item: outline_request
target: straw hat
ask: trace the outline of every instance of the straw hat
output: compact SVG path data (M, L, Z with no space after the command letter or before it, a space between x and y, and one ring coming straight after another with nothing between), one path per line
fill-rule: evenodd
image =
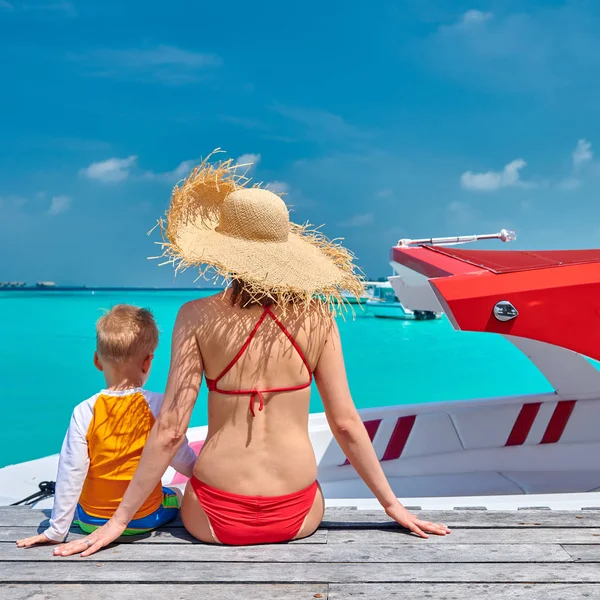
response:
M210 272L227 280L238 279L253 298L269 297L284 309L291 302L296 306L307 306L315 301L330 308L339 308L344 305L343 290L359 297L363 290L362 278L353 262L353 255L337 242L329 240L319 232L290 222L288 209L280 196L258 185L250 186L250 180L238 173L239 168L232 159L211 163L214 151L187 178L174 188L169 209L164 218L159 222L163 236L163 255L179 270L192 266L200 268L201 277Z

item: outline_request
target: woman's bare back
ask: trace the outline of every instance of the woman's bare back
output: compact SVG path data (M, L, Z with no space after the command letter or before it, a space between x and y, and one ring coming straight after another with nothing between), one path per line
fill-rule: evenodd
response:
M290 311L284 316L275 311L271 312L291 335L302 355L297 350L270 314L265 318L247 348L231 368L218 382L218 389L231 391L242 390L271 390L276 388L308 386L294 391L263 392L264 410L259 410L259 395L228 395L215 391L209 392L209 426L208 435L194 471L195 476L206 484L225 491L250 496L277 496L303 489L316 479L317 466L308 434L308 417L311 389L308 385L326 340L331 321L316 311L297 314ZM232 306L228 292L193 302L193 314L197 315L196 338L203 362L205 378L216 380L241 350L265 310L260 306L245 308ZM250 411L252 402L255 416Z

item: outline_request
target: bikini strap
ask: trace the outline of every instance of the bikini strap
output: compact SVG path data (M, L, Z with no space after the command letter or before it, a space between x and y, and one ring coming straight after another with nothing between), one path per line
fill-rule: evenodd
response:
M309 384L312 383L312 377L313 379L312 371L305 356L303 352L297 343L295 339L283 324L278 318L272 311L270 307L266 307L266 311L274 322L277 324L280 329L286 336L302 360L309 374Z
M254 405L257 397L259 400L259 411L263 411L264 403L263 393L293 391L303 389L311 385L313 378L312 371L304 354L294 338L282 323L272 311L269 306L266 306L263 312L243 345L235 356L216 379L212 380L206 377L207 386L210 391L216 391L222 394L229 395L249 395L249 410L254 418L255 412ZM267 316L267 315L277 324L280 329L286 336L302 360L309 374L309 382L296 386L292 386L262 390L255 389L245 390L222 390L218 389L217 384L230 370L240 358L246 350Z
M226 375L240 358L246 350L270 311L268 307L266 307L263 313L256 323L253 329L243 345L235 356L220 374L218 377L211 381L213 386L216 386L219 381Z

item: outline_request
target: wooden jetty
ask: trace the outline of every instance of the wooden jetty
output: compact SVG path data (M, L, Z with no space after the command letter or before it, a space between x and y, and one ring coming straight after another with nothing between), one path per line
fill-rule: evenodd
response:
M510 512L470 509L423 513L424 518L447 523L454 531L449 537L420 540L393 524L383 512L354 510L350 508L329 509L321 528L311 538L287 544L238 548L204 545L190 538L179 521L150 535L134 537L88 558L54 558L50 546L18 550L14 541L44 529L49 511L17 507L0 507L0 600L94 600L98 598L121 600L277 600L281 599L380 600L442 600L567 600L600 598L600 508L577 511L523 510ZM70 539L81 536L74 527Z

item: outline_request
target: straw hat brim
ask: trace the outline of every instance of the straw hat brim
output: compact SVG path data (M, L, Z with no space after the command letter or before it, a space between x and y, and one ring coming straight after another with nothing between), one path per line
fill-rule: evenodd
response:
M246 293L259 302L266 298L284 311L291 305L295 310L317 306L326 311L344 309L347 302L346 293L359 297L364 290L363 277L354 262L352 253L341 245L339 240L329 240L319 231L290 222L288 209L280 197L259 185L252 185L246 177L237 173L233 159L212 163L213 152L183 181L174 188L169 209L159 223L162 239L163 257L179 271L197 266L201 277L222 277L227 281L238 279Z
M255 283L267 289L277 290L283 288L303 294L324 291L344 286L347 274L334 263L317 245L298 234L291 232L286 242L278 242L242 239L221 233L215 230L216 223L208 227L205 218L180 226L177 235L176 244L187 265L207 265L215 267L221 272L226 272L231 277Z

